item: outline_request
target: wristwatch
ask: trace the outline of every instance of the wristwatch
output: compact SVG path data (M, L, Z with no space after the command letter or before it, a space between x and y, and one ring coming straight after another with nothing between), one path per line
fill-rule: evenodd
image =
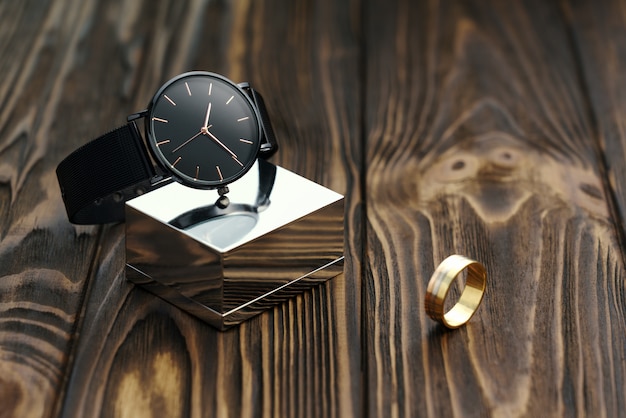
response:
M65 158L58 166L56 172L69 221L76 224L98 224L124 221L124 204L127 200L174 181L193 188L217 190L222 199L221 206L227 206L227 185L242 177L253 165L257 158L267 159L277 151L278 147L262 96L247 83L236 84L223 76L208 72L195 71L179 75L168 81L158 90L145 110L128 116L126 124L84 145ZM143 138L137 126L137 120L143 118L145 123Z

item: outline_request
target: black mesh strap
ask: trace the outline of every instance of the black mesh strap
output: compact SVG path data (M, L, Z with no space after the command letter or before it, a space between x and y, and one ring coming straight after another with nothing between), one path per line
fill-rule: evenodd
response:
M124 221L124 202L150 188L150 179L155 176L154 168L149 160L140 134L134 122L114 130L86 144L75 151L62 161L57 168L56 172L69 220L76 224L97 224Z

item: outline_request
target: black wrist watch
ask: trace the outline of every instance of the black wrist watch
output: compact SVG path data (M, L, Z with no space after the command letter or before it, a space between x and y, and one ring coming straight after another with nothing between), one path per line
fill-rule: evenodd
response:
M253 165L257 158L267 159L276 152L278 147L262 97L247 83L236 84L219 74L198 71L181 74L165 83L155 94L146 110L129 116L127 124L99 137L76 150L60 163L56 171L69 220L76 224L97 224L124 221L124 202L173 181L191 187L205 189L217 189L221 197L229 191L227 185L243 176ZM141 118L145 119L145 141L140 133L135 121Z

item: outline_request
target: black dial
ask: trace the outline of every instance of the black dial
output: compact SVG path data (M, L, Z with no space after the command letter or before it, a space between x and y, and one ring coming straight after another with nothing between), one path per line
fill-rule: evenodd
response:
M246 173L255 161L260 147L261 131L258 115L250 99L243 90L229 80L216 74L204 72L184 73L169 81L156 93L149 107L146 122L148 141L154 156L179 182L197 188L216 188L234 181Z

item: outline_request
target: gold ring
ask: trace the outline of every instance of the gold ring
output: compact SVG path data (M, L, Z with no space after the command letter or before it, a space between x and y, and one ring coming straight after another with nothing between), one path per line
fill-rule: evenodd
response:
M468 321L476 311L482 300L486 285L486 270L481 263L461 255L451 255L442 262L436 269L429 282L425 298L425 308L428 315L434 320L440 322L447 327L452 329L460 327ZM457 302L448 312L444 312L444 303L452 283L464 269L468 269L465 286Z

